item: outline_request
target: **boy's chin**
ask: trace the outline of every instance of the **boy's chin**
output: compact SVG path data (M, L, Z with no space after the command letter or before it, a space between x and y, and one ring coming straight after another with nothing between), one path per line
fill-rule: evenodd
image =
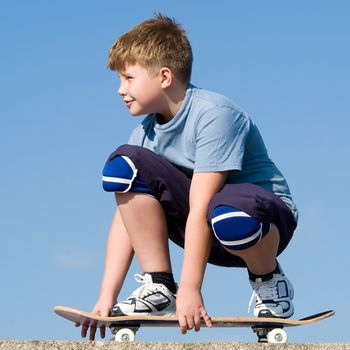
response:
M131 115L131 116L136 117L141 116L146 114L142 112L133 112L129 111Z
M140 111L135 111L129 110L129 113L132 114L130 115L135 117L147 115L151 113L147 113L149 112L138 110Z

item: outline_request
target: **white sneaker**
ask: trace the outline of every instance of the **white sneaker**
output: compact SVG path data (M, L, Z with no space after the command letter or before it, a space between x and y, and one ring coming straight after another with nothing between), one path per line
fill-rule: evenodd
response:
M255 317L273 317L288 318L292 316L294 312L292 301L294 294L293 286L284 274L281 268L279 266L279 271L273 274L271 279L263 281L260 277L254 281L250 280L250 283L253 288L253 294L249 304L249 308L255 298L255 307L253 312Z
M171 316L176 314L176 295L170 292L168 288L162 284L153 283L152 276L146 273L143 275L136 274L135 278L137 282L142 283L142 286L137 289L128 297L126 301L118 302L113 308L111 312L111 316L137 316L141 315L146 316Z

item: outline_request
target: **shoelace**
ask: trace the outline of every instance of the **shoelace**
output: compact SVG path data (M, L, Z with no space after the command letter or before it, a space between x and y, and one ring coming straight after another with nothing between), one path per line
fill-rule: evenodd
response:
M141 298L150 294L157 289L152 283L146 280L144 276L139 274L135 274L134 276L135 280L139 283L140 283L144 284L138 288L132 293L128 299L133 297L140 298Z
M254 282L254 289L248 305L248 313L250 313L251 307L254 300L255 300L259 303L264 300L273 300L278 297L277 296L277 291L276 287L274 283L269 284L258 282Z

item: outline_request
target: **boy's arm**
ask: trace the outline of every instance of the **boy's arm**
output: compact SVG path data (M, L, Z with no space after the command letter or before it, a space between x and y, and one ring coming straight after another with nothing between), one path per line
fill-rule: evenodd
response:
M91 313L101 316L108 316L122 287L124 281L132 260L134 253L129 238L118 209L117 207L110 229L106 252L105 265L104 273L101 285L99 298ZM87 325L82 325L81 335L85 338L89 328ZM96 331L96 328L92 327L90 329L90 340L94 340ZM101 327L101 337L104 338L105 333L105 329Z
M208 206L211 199L222 187L226 181L227 172L219 172L215 173L195 173L192 179L190 193L190 210L186 225L184 258L179 289L177 295L177 311L181 332L185 334L188 329L200 330L200 318L203 317L208 326L212 325L205 309L201 294L201 288L204 276L205 269L209 254L212 242L212 233L208 226L206 216Z

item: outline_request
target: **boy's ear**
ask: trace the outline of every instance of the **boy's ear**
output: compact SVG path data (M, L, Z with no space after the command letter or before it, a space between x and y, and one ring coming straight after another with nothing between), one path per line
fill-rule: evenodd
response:
M161 87L165 89L171 85L173 81L173 75L171 69L167 67L162 67L159 72L160 77L161 81Z

